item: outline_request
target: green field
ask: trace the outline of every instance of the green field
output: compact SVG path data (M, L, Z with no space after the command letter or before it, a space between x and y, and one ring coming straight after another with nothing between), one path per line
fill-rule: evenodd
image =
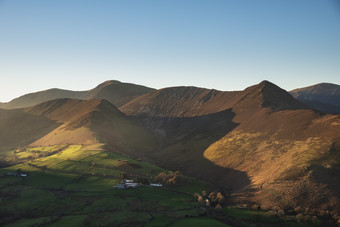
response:
M188 183L179 185L177 190L175 185L170 188L154 188L147 186L142 186L135 189L129 189L119 190L112 187L120 183L122 174L128 178L136 181L142 177L152 182L154 176L162 172L169 171L142 161L138 161L122 155L106 151L98 147L87 148L80 145L65 145L63 146L35 147L22 148L6 153L5 160L15 162L11 166L0 169L0 190L1 196L0 225L15 226L69 226L92 225L143 225L154 219L161 214L166 220L172 221L189 215L197 216L201 213L191 192L205 190L206 184L202 182L188 177ZM17 176L16 173L25 173L26 177Z
M3 159L9 161L12 165L0 169L0 226L146 226L229 226L210 213L215 214L214 208L201 209L193 194L209 188L205 182L196 179L184 176L186 182L157 188L144 185L134 189L113 189L121 180L121 176L137 181L142 178L152 182L159 173L169 173L169 171L146 162L135 160L129 157L107 151L98 146L86 147L79 145L57 145L59 146L21 148L13 151L7 152ZM256 223L276 224L285 221L278 218L266 217L265 212L231 208L226 208L218 214L226 217L233 221L243 220L246 226ZM22 177L18 174L28 174Z

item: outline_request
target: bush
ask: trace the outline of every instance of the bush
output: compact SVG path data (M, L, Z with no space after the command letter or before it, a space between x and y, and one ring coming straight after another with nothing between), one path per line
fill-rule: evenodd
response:
M168 171L170 172L167 174L163 172L158 174L154 179L156 182L168 184L175 184L173 185L181 184L186 182L186 178L184 177L180 171L176 171L174 174L172 171Z
M201 205L204 205L205 202L202 196L200 196L197 198L197 202Z
M285 215L284 209L283 211L282 209L277 211L277 216L282 217Z
M276 216L277 214L277 212L273 210L271 210L267 212L266 215L269 216Z
M309 215L305 215L304 217L304 221L308 222L311 221L311 216Z
M300 213L296 215L296 218L298 222L300 222L304 220L304 215Z
M215 210L222 210L222 206L219 204L218 203L215 207Z
M304 209L299 206L295 208L294 211L296 214L303 213L304 211Z
M267 205L262 205L261 204L260 209L264 211L268 211L269 210L269 206Z

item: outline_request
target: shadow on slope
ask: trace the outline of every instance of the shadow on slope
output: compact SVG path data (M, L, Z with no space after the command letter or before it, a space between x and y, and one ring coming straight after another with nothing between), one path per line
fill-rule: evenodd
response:
M161 143L158 153L154 152L149 154L153 162L172 170L181 170L186 174L210 182L224 190L229 191L237 191L248 186L251 182L247 174L244 172L229 168L216 165L203 156L204 151L212 144L220 139L239 125L232 121L235 115L230 109L217 113L195 117L175 118L166 118L154 117L143 120L157 135Z
M0 110L0 151L14 147L24 146L29 144L44 136L46 134L52 131L57 128L60 124L53 120L48 119L43 116L37 116L27 113L26 113L21 110Z

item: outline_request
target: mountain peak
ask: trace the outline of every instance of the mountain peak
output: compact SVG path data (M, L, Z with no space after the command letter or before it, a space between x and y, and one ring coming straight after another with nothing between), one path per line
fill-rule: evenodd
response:
M275 84L267 80L264 80L262 81L258 84L265 85L275 85Z
M268 81L264 81L260 83L262 87L263 102L262 106L265 107L270 107L270 108L279 110L284 109L292 110L293 109L304 109L308 108L307 106L302 103L291 96L287 91L272 83Z
M293 98L288 92L271 82L264 80L258 84L247 88L244 91L245 94L238 104L239 105L251 107L257 106L266 107L276 110L286 110L303 109L307 109L308 107L299 101Z
M95 89L102 88L108 86L118 84L119 84L123 83L117 80L108 80L98 85Z

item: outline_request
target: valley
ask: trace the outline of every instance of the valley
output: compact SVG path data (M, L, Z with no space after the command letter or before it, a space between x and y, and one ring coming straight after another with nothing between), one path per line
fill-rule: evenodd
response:
M12 226L59 226L63 225L110 226L185 226L196 223L213 223L217 226L245 226L256 224L263 226L311 226L315 225L334 226L339 217L340 191L340 115L322 113L293 97L286 91L267 80L242 90L228 92L192 87L174 87L157 90L137 85L108 80L91 91L94 96L69 97L72 92L61 92L56 98L48 89L41 97L39 92L20 97L14 102L10 102L5 109L0 109L0 161L1 225ZM134 188L124 189L113 188L125 179L130 179L142 186ZM24 108L10 108L11 103L22 103ZM31 97L35 104L25 107L27 97ZM223 196L223 201L216 202L216 192ZM163 183L162 187L151 187L149 183Z

